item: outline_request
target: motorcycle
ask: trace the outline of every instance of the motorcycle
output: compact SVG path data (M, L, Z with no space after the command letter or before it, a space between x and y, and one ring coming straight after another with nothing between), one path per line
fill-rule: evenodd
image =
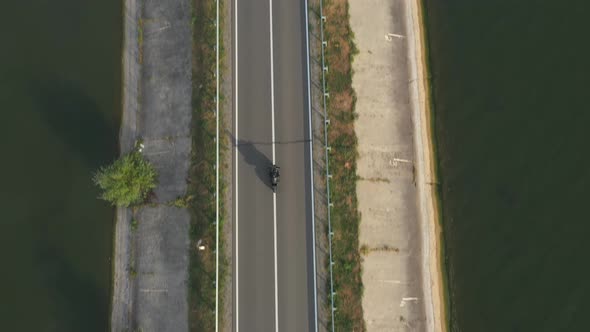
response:
M276 189L279 181L280 175L280 167L276 166L277 165L272 165L269 170L270 179L273 192L276 192Z

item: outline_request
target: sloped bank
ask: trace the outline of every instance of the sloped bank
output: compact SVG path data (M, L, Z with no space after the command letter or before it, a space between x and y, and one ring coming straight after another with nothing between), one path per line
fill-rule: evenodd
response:
M132 150L136 134L136 119L138 108L138 99L139 91L138 87L140 71L139 58L138 25L140 15L137 0L124 0L123 5L124 31L122 57L122 117L120 135L120 149L121 155ZM130 325L132 320L132 312L131 279L127 269L130 265L131 225L131 211L127 208L117 207L116 212L116 218L114 234L113 263L113 278L111 312L111 331L122 331Z
M441 284L440 271L439 231L435 192L436 181L429 109L428 81L426 76L425 47L419 0L406 1L378 1L371 8L351 1L351 21L360 53L355 59L353 85L358 97L355 130L359 137L358 185L359 209L362 215L360 234L361 250L363 254L363 308L368 330L406 330L443 331L444 325L440 297Z
M446 287L442 249L443 241L438 191L438 180L436 164L436 144L433 132L433 123L431 102L430 81L428 63L428 45L426 39L426 23L424 19L423 1L419 0L408 1L406 18L408 27L408 39L413 41L409 46L409 56L411 60L410 75L413 79L410 83L414 125L417 162L417 175L418 199L423 231L422 244L424 252L423 259L425 298L430 301L427 305L428 326L431 330L444 332L448 330Z

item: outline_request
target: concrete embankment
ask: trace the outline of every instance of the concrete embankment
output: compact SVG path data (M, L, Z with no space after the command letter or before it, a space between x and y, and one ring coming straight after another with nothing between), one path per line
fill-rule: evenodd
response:
M162 1L148 0L124 0L123 90L123 114L120 136L121 154L128 153L140 139L145 147L142 154L154 164L159 173L159 184L149 204L135 209L118 208L115 231L113 291L111 321L111 330L116 332L128 330L161 331L188 331L188 319L187 286L188 282L189 214L186 210L170 206L170 202L185 195L191 148L190 128L191 118L191 8L189 0ZM131 220L136 220L137 227L131 227Z
M370 5L363 1L350 1L350 20L359 52L353 64L354 73L353 86L358 96L357 107L358 119L355 124L359 145L358 175L360 179L357 186L359 209L362 215L359 240L364 256L362 275L364 288L363 305L365 321L368 331L444 331L442 310L437 211L432 184L435 180L432 165L433 158L431 145L426 72L424 59L419 0L402 1L372 0Z

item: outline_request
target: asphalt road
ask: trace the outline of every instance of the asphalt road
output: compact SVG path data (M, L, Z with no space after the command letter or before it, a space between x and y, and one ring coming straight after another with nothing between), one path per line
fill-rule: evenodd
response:
M315 327L311 178L309 133L305 1L281 0L233 0L234 48L233 52L234 70L234 139L236 143L234 159L234 230L235 234L234 271L234 331L314 331ZM274 161L281 169L281 179L275 196L270 187L268 169Z

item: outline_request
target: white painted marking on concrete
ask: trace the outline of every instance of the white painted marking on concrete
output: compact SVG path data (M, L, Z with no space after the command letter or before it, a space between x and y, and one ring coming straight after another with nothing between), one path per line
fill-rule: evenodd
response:
M172 24L171 26L170 22L165 22L162 27L159 28L152 31L150 31L146 33L144 33L144 37L155 35L155 34L168 29L171 28Z
M383 283L401 284L402 284L402 282L398 280L384 279L380 279L379 281ZM403 284L408 284L404 282Z
M168 292L168 289L140 289L140 292L147 293L163 293Z
M314 315L314 322L315 332L318 332L317 301L317 283L316 260L316 254L315 250L316 245L315 230L315 211L314 188L313 156L313 143L312 120L311 91L310 68L310 62L309 37L308 0L305 0L305 18L306 36L305 34L306 42L306 53L307 57L306 61L307 67L307 79L308 95L309 137L310 159L310 172L311 176L310 179L311 185L310 189L311 191L312 221L312 238L313 242L312 244L313 266L313 283L314 305L313 311Z
M271 111L272 133L272 161L273 165L276 164L275 155L275 121L274 98L274 74L273 29L273 19L272 0L269 0L269 9L270 13L269 17L270 25L270 55L271 77ZM275 331L279 332L278 307L278 282L277 259L277 228L276 205L276 192L273 192L273 212L274 244L274 271L275 303Z
M405 159L398 158L394 158L393 161L396 162L412 163L413 163L413 161Z
M416 302L418 301L418 298L416 297L404 297L400 303L400 307L405 307L406 303L411 301Z
M388 41L392 41L393 39L393 37L401 39L405 38L405 36L399 34L387 33L389 34L385 35L385 39Z
M239 238L238 228L239 224L238 201L239 196L238 191L238 72L238 17L237 12L238 4L238 0L234 0L234 38L235 60L234 58L235 72L234 80L235 79L235 111L234 115L235 123L234 133L235 165L235 212L235 276L235 331L239 332L239 250L238 252L239 244L238 242Z

